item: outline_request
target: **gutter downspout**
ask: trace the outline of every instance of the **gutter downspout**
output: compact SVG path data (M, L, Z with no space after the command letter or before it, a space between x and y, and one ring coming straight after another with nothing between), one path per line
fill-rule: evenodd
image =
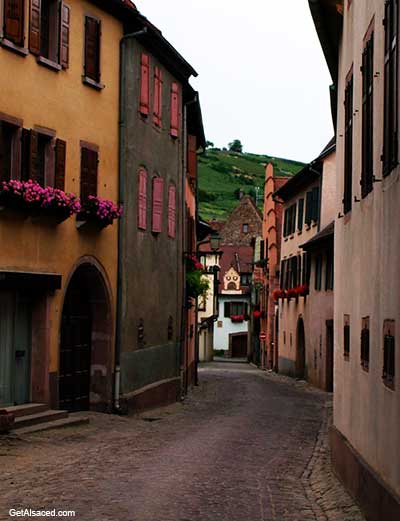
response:
M120 41L120 72L119 127L119 203L123 205L125 190L124 176L126 155L125 157L125 128L126 124L125 117L125 103L126 93L125 82L126 78L125 69L126 62L125 43L128 39L132 39L147 33L146 27L141 30L124 35ZM121 315L122 307L122 283L123 261L122 256L123 228L121 222L118 223L118 247L117 283L116 322L115 345L114 384L113 408L114 412L121 414L120 397L121 369L120 365L121 359L121 337L122 319Z

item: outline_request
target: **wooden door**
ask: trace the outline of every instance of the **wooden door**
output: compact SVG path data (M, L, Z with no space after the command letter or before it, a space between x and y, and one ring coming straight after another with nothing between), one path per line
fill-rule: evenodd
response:
M232 338L232 358L246 358L247 356L247 334L241 334L239 335L233 335Z
M63 310L62 320L60 349L59 394L59 408L71 411L88 410L90 403L90 378L91 356L91 316L90 305L86 293L76 288L69 288Z
M306 378L305 377L306 355L305 336L304 323L302 318L299 318L297 328L297 334L296 357L296 377L302 379Z

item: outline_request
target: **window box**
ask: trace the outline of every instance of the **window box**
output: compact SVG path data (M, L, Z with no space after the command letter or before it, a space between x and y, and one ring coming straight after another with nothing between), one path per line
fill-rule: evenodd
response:
M233 323L241 323L243 322L245 318L244 315L232 315L230 318Z
M121 218L123 211L122 206L116 204L109 200L106 200L96 196L91 196L89 195L86 202L78 213L77 218L77 228L81 230L86 229L100 230L108 226L113 224L114 220Z

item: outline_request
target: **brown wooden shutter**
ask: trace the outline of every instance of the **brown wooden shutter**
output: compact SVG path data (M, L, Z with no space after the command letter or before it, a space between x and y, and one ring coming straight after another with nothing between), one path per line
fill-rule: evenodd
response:
M61 8L61 17L60 40L60 64L64 69L68 68L69 64L69 42L70 20L70 7L63 2L62 1Z
M64 191L65 187L65 176L66 154L66 142L57 138L55 148L55 176L54 187L60 190Z
M24 0L4 0L4 34L5 38L11 41L15 44L21 46L23 45L24 25Z
M41 45L41 0L30 0L30 20L29 43L29 48L32 53L36 55L40 55Z
M100 82L100 21L88 16L85 19L85 76L97 82Z
M37 182L41 181L40 176L39 167L38 148L39 136L36 131L30 130L29 153L29 178Z
M97 194L97 187L98 165L98 152L85 148L81 148L81 199L84 205L88 200L89 195L96 196Z

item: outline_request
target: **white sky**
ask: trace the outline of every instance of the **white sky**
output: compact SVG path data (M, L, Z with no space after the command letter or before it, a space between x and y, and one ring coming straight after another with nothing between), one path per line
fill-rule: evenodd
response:
M329 96L330 78L311 17L307 0L187 0L135 0L137 8L156 25L199 74L197 79L191 79L191 84L199 91L206 134L206 138L221 147L236 138L242 141L245 151L309 162L317 156L333 135Z

